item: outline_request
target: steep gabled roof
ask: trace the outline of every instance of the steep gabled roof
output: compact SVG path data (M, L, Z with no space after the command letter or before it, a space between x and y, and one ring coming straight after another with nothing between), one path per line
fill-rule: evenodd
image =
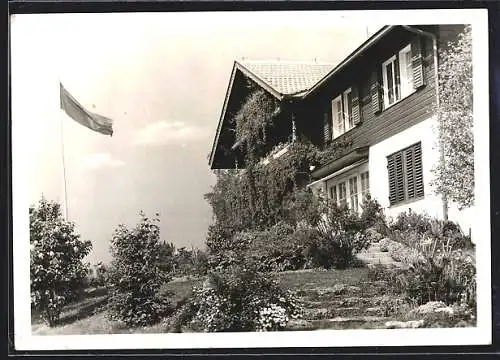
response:
M260 81L280 95L297 95L308 90L313 86L333 69L335 64L311 62L271 61L262 61L264 60L251 61L246 61L236 62L247 71L249 76L255 80Z
M278 99L288 96L299 96L303 94L321 79L325 77L335 64L331 64L312 62L297 62L273 60L269 61L259 60L247 60L245 61L235 61L233 67L217 129L210 156L210 165L212 166L214 160L217 144L222 130L230 95L233 89L236 73L239 71Z

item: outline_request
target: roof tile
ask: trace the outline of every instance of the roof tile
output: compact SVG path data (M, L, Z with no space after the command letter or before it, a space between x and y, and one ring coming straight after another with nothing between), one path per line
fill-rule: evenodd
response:
M330 72L333 68L334 64L319 63L313 62L309 63L280 61L250 61L239 61L240 64L275 90L284 95L289 95L299 93L309 89Z

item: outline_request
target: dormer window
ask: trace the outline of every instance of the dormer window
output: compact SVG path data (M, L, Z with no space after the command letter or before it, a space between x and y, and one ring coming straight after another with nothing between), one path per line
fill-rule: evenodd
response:
M411 51L411 45L409 44L382 64L383 95L384 99L384 107L386 108L399 101L414 92L413 73Z
M349 88L342 93L332 101L332 117L333 133L332 131L333 139L352 129L355 125L353 113L353 101L352 90L353 89Z

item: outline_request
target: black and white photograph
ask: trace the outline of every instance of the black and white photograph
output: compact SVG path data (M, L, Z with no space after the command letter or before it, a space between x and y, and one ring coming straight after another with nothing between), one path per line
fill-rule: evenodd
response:
M275 11L18 14L10 15L12 119L13 250L15 347L19 350L351 346L472 345L491 344L490 225L488 48L487 10Z

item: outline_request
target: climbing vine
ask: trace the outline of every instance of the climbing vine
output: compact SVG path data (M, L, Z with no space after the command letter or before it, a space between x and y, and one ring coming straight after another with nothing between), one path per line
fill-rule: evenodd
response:
M256 160L263 155L262 151L266 143L268 132L273 125L275 119L280 112L280 107L278 101L269 94L262 90L256 90L250 94L243 105L234 118L236 131L236 137L237 141L244 145L247 161L251 162Z

